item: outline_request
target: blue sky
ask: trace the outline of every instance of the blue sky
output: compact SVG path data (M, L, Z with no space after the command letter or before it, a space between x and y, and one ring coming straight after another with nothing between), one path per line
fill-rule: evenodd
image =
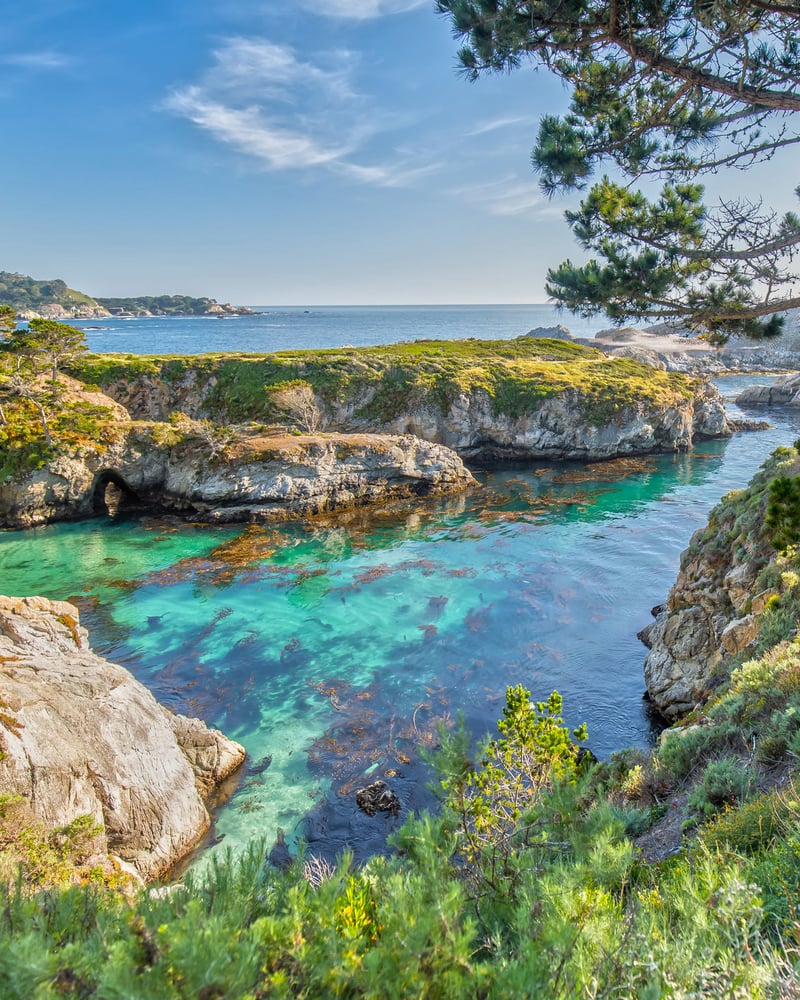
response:
M565 258L581 259L562 218L564 201L548 202L540 193L528 159L540 114L565 109L566 97L557 81L530 68L468 84L456 73L456 44L429 0L145 0L130 3L90 0L4 0L0 32L0 98L6 143L0 173L6 249L0 268L54 278L96 295L187 293L247 304L499 303L545 301L545 270Z
M455 71L455 42L428 0L140 0L135 4L69 0L5 0L0 30L0 96L6 145L0 168L6 250L0 268L64 280L97 296L179 291L250 304L544 302L544 270L574 251L558 205L542 198L528 163L538 115L565 102L559 84L530 70L469 85Z

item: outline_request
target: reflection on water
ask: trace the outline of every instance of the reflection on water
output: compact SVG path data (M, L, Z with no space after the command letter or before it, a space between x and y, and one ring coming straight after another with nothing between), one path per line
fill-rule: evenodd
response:
M269 766L247 778L217 823L227 846L280 827L309 839L318 853L333 853L347 842L370 851L400 817L366 817L355 805L354 790L379 776L387 780L407 810L428 804L419 752L460 711L475 734L491 730L502 708L506 685L522 683L543 699L556 687L564 696L569 724L588 721L591 747L599 756L653 738L643 701L642 648L635 637L674 581L680 552L723 492L746 483L767 452L798 437L793 416L773 413L774 429L702 446L692 453L590 465L521 466L480 474L481 487L457 498L412 507L404 504L280 527L214 528L158 519L62 525L0 536L1 591L77 599L97 651L129 667L170 708L203 718L245 744L254 762L271 757Z

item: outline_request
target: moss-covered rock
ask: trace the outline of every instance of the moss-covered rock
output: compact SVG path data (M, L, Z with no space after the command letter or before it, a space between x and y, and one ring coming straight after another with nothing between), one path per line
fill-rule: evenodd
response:
M795 634L800 610L800 564L794 544L779 553L774 546L774 533L768 513L774 483L784 480L794 481L800 473L800 455L795 448L778 448L765 463L746 489L729 493L712 511L707 526L696 531L682 556L679 574L665 605L647 634L650 650L645 661L645 679L652 704L667 717L676 718L693 709L743 656L758 654Z
M457 450L463 457L481 460L501 458L610 458L618 455L688 449L696 438L730 434L721 399L705 382L656 369L631 358L609 358L597 350L566 341L524 337L513 340L420 341L376 347L283 352L267 355L205 355L188 357L88 356L72 369L77 377L99 384L140 419L164 419L177 409L193 417L232 422L286 420L285 388L303 386L312 398L306 410L320 427L344 431L411 433ZM288 419L298 417L289 407Z

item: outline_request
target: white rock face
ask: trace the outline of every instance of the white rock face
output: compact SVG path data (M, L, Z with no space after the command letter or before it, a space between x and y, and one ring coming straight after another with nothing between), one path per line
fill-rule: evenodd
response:
M691 447L694 440L731 435L733 429L726 418L722 397L709 383L698 386L693 397L677 398L668 406L641 401L610 417L598 416L598 406L576 390L565 390L542 398L517 417L500 412L488 392L479 388L464 392L446 405L432 393L416 387L409 395L401 414L390 418L369 411L378 389L366 386L358 397L336 400L313 398L322 427L344 433L411 435L455 450L463 459L485 462L542 458L596 460L657 451L680 451ZM214 380L206 382L190 369L178 382L169 384L158 378L120 380L107 390L137 418L166 420L172 411L180 411L194 418L218 417L211 412ZM656 367L670 367L653 356L646 358ZM554 330L538 330L531 334L553 336ZM569 332L560 328L556 332L565 340Z
M800 374L794 374L776 378L773 384L764 386L750 386L737 396L737 403L747 405L771 405L780 404L794 406L800 406Z
M597 460L658 451L680 451L689 449L695 440L730 435L732 431L725 413L723 400L711 385L699 387L696 396L667 407L640 402L598 423L593 415L593 409L579 393L570 391L544 398L532 411L516 416L495 412L490 396L483 390L474 390L457 397L446 412L428 402L409 408L409 412L372 428L395 434L410 434L447 446L467 460L491 461L513 459L556 459ZM331 424L338 426L363 426L356 418L352 405L341 406L331 414Z
M247 521L292 518L406 497L440 495L460 492L476 482L457 455L446 448L408 435L329 434L316 436L243 438L229 450L212 458L204 441L190 440L174 446L159 443L157 425L135 426L118 442L99 453L88 451L80 457L59 458L20 482L0 484L0 527L23 527L55 521L91 516L108 477L122 484L138 502L183 513L208 521Z
M164 875L198 843L210 825L205 801L245 760L243 748L197 720L172 715L126 670L97 656L88 648L88 633L79 624L77 608L68 603L35 598L0 598L0 748L5 756L0 761L0 788L25 796L35 816L48 826L65 825L81 815L90 814L102 828L100 849L132 866L144 880Z

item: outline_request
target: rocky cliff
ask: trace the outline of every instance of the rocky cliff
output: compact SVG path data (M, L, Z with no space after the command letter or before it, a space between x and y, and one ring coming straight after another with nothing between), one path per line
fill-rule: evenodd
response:
M664 606L656 610L656 621L639 634L650 648L645 661L644 671L648 695L655 708L670 720L683 715L704 699L710 689L726 677L732 664L757 652L762 637L769 636L773 645L784 627L791 636L797 621L793 610L800 578L785 557L774 551L766 523L770 484L778 477L796 477L800 471L800 460L795 449L778 449L754 478L747 489L728 494L712 512L707 526L695 533L682 557L679 574Z
M468 461L485 462L513 459L601 459L657 451L686 450L698 439L731 434L720 396L709 383L658 370L631 357L610 359L597 350L558 340L525 337L512 341L415 342L377 348L285 353L263 356L136 359L110 356L82 361L82 378L99 384L138 419L164 420L176 412L217 421L278 421L290 425L351 433L411 434L453 449Z
M0 484L0 527L25 527L55 521L87 517L120 507L158 507L204 521L247 521L292 518L412 496L444 495L462 490L475 483L457 455L445 448L409 436L349 435L264 436L243 428L237 431L185 421L178 424L136 423L119 426L116 439L101 447L82 447L71 454L55 457L42 467Z
M800 406L800 374L795 373L777 378L769 385L763 385L749 386L738 395L736 402L744 406L779 405Z
M94 847L101 858L115 857L145 880L163 875L196 846L210 825L206 803L221 783L244 763L244 749L199 721L170 714L129 672L97 656L88 648L88 633L80 626L77 609L70 604L42 599L0 597L0 789L25 797L34 816L48 828L64 826L80 816L91 815L100 829Z
M601 417L602 406L593 406L579 390L566 390L540 400L537 405L519 413L499 413L488 392L478 389L458 394L445 408L428 398L400 416L377 421L381 430L391 433L410 433L453 449L466 460L481 463L512 460L549 459L598 460L645 453L689 450L696 440L730 435L732 431L726 417L722 401L712 386L698 383L693 396L672 398L669 402L644 399L608 409ZM334 425L367 427L375 424L376 420L359 416L354 406L332 406L330 420Z
M590 340L579 341L598 347L610 356L626 356L639 358L666 371L709 376L714 375L744 373L770 373L794 371L800 368L800 309L785 314L784 330L780 336L762 341L734 337L722 348L715 348L696 336L667 324L661 324L644 329L628 327L601 330Z

